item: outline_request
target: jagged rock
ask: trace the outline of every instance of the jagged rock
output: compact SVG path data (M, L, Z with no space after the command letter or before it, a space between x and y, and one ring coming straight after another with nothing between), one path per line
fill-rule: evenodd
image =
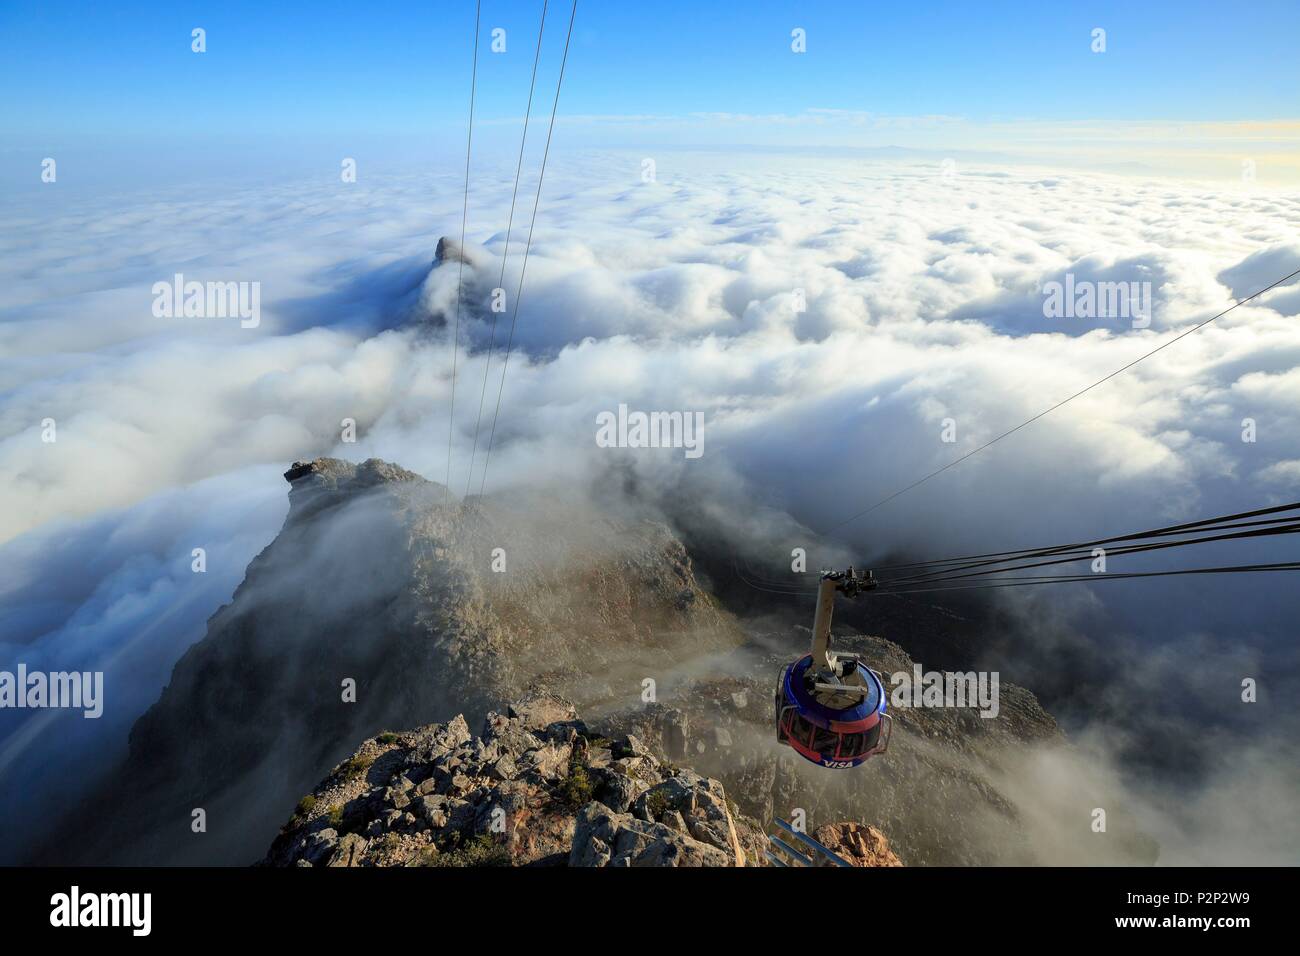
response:
M825 846L855 866L862 867L899 867L904 865L890 848L888 840L882 832L874 827L852 822L844 822L819 826L814 833L814 837Z
M668 771L638 738L623 738L618 750L637 754L595 769L589 766L590 757L610 753L576 728L584 727L571 703L550 695L528 697L485 719L482 737L466 739L464 718L370 740L325 779L275 840L263 863L270 865L388 866L421 863L441 866L546 863L579 866L738 866L761 862L766 839L755 822L731 815L721 783L688 770Z
M211 616L207 635L182 655L159 699L132 727L126 760L36 857L45 862L241 864L261 854L298 798L362 739L385 728L419 725L438 715L465 714L461 724L442 724L437 737L401 747L429 778L434 758L468 740L497 700L516 700L516 711L499 715L518 731L497 742L519 773L563 774L567 764L564 738L525 761L540 727L566 722L572 735L584 732L563 696L591 688L593 675L614 666L650 673L682 648L711 653L737 646L744 639L735 621L695 579L689 556L664 524L635 518L607 521L583 502L550 496L543 502L522 494L476 501L467 509L442 486L385 461L298 460L287 471L289 507L281 533L252 561L231 602ZM194 806L219 802L242 824L220 841L154 840L158 820L186 816ZM491 548L509 539L511 574L491 573ZM354 688L355 701L339 706L340 681ZM684 610L677 599L683 586L697 595ZM447 762L436 786L448 784L457 767Z
M447 810L448 802L447 797L440 795L422 797L418 802L418 809L421 817L431 828L440 829L446 826L448 821Z
M552 780L566 775L572 751L571 745L548 742L542 746L524 754L520 762L520 767L523 773L532 772L547 780Z
M414 738L408 760L409 764L415 766L431 764L438 758L450 753L470 740L471 734L467 723L462 715L458 715L445 725L430 725L413 732Z
M611 866L722 866L739 865L724 851L679 832L662 823L644 821L627 814L617 814L601 804L593 802L584 807L579 815L568 863L574 867Z
M572 703L556 695L543 693L533 693L510 705L507 712L510 717L518 719L525 730L542 730L553 724L577 721L577 712Z
M611 747L611 753L614 758L618 759L634 757L644 757L650 755L650 751L639 738L633 735L627 735L614 742Z
M663 708L660 712L659 726L667 755L675 759L687 757L688 752L688 738L689 722L687 714L682 710L675 708Z
M300 855L296 858L303 860L309 865L314 865L325 858L334 851L338 843L338 832L331 828L325 828L304 836L299 845Z
M368 845L368 840L355 833L350 833L345 835L340 839L333 855L328 863L328 867L346 867L357 866Z
M277 857L320 866L350 833L371 839L347 852L365 865L413 859L423 848L445 860L505 852L512 861L569 858L578 805L591 800L648 824L680 815L689 837L735 857L735 844L715 816L674 809L646 821L644 796L672 775L661 759L691 764L703 779L718 779L746 817L767 820L801 807L812 821L870 817L909 864L1020 864L1044 862L1025 831L1037 809L1020 804L1014 768L1031 746L1068 744L1030 691L1003 682L997 720L956 708L891 707L895 728L889 754L855 771L829 773L772 744L772 683L794 648L807 647L807 633L774 633L755 623L749 636L698 578L684 544L661 522L601 517L587 501L571 504L521 493L462 504L442 486L390 463L319 458L289 467L289 511L279 536L253 561L231 602L211 616L207 635L183 654L160 698L131 730L128 759L37 859L47 863L243 863L263 852L300 796L332 765L338 768L318 790L316 811L295 815ZM155 840L159 820L186 819L193 806L217 801L243 825L221 841ZM914 661L897 643L838 629L835 641L885 673L912 671ZM1155 855L1149 840L1112 816L1112 840L1084 842L1108 856L1082 862L1145 863ZM693 675L645 708L629 675L663 673L670 666ZM510 540L510 575L492 574L489 554L498 541ZM566 696L600 718L612 745L591 735ZM731 808L741 851L752 862L759 842ZM362 737L459 713L465 715L400 734L379 734L342 761ZM504 834L490 829L490 811L508 800L511 823ZM498 840L496 848L438 843L449 835ZM342 678L355 681L356 703L338 705ZM497 701L514 699L512 707L490 715Z
M661 822L678 832L683 833L687 833L688 829L686 821L679 811L674 810L664 814Z
M435 266L440 264L462 262L474 268L479 268L490 263L492 259L492 254L482 247L469 244L462 245L458 240L445 236L440 238L436 246L434 262Z
M593 794L599 802L620 813L628 812L639 795L649 788L647 783L619 772L607 771L597 771L598 784Z
M745 866L745 854L738 837L732 816L726 803L725 791L718 781L705 778L691 770L682 770L677 775L654 786L638 797L634 805L633 815L645 820L661 820L666 814L677 813L683 818L686 830L696 839L730 853L736 866Z

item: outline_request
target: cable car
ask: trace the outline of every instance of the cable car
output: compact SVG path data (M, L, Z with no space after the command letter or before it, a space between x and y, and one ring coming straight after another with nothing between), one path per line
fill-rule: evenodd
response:
M783 670L775 695L777 739L804 758L825 768L844 769L856 767L875 755L887 751L893 720L887 712L887 697L883 679L855 654L833 652L830 647L830 626L836 592L854 596L877 586L869 571L862 577L851 568L844 572L831 571L822 574L813 629L812 652L788 664Z

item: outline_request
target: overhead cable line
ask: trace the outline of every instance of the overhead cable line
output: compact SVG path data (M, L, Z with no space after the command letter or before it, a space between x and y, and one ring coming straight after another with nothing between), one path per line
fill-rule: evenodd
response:
M1030 548L970 555L917 562L875 566L873 570L882 571L900 570L940 565L957 564L984 559L1006 556L1011 558L1033 554L1043 554L1061 550L1089 547L1130 540L1196 531L1213 530L1222 525L1226 527L1239 527L1268 522L1249 522L1237 525L1226 525L1225 522L1237 522L1243 519L1300 510L1300 502L1287 504L1152 529L1127 535L1115 536L1051 547ZM1290 521L1291 516L1268 521Z
M936 583L930 586L919 587L877 588L878 593L899 594L924 593L964 590L979 590L1042 584L1081 582L1091 582L1168 576L1300 570L1300 562L1278 562L1263 564L1168 570L1163 571L1102 573L1058 576L1025 576L1013 578L952 584Z
M927 574L890 580L890 584L922 583L935 580L949 581L1017 570L1025 570L1089 560L1094 560L1097 556L1095 552L1069 554L1063 557L1052 555L1052 560L1035 561L1030 563L1007 565L1003 562L992 562L983 570L954 569L964 573L956 573L952 570L938 571ZM1109 557L1153 551L1204 543L1300 532L1300 522L1273 527L1198 538L1133 545L1112 549L1096 549Z
M1064 563L1092 558L1097 548L1111 555L1163 549L1212 541L1263 536L1300 530L1300 514L1291 514L1285 517L1238 523L1235 518L1254 515L1262 512L1250 512L1242 515L1232 516L1163 529L1032 551L1010 553L1009 557L991 557L987 560L971 561L954 564L949 563L893 580L923 580L940 576L958 576L956 572L969 571L965 576L986 572L971 569L988 568L1004 571L1009 562L1047 558L1057 559L1042 564ZM1208 536L1165 540L1172 535L1204 534ZM1265 509L1262 513L1298 509L1300 505L1291 505L1283 508ZM1149 539L1157 539L1151 543L1122 544L1126 542L1143 542ZM1019 568L1042 566L1037 564L1011 566ZM1102 547L1111 544L1121 544L1117 549ZM1235 531L1231 534L1217 534L1225 531Z
M525 149L527 135L544 31L548 0L543 0L543 4L533 67L513 188L498 285L498 289L504 290L504 280L512 227ZM472 483L474 465L483 411L491 359L495 341L495 327L497 323L497 312L493 309L490 327L489 347L486 356L469 469L467 474L466 497L468 497Z
M1238 307L1300 275L1300 270L1296 270L1254 293L1233 303L1230 307L1196 325L1064 399L1018 425L1000 434L976 448L860 511L817 533L823 536L842 527L875 510L1033 423L1154 355L1228 314Z
M551 115L539 175L536 193L512 313L511 327L503 360L502 371L491 431L485 455L485 462L480 487L480 497L485 487L504 388L517 322L520 302L535 226L540 198L567 61L574 20L576 16L577 0L573 0Z
M1028 584L1160 576L1178 573L1234 573L1244 570L1290 570L1289 564L1233 566L1229 568L1147 572L1098 572L1083 574L1004 576L1012 572L1096 559L1098 547L1108 558L1193 545L1300 533L1300 502L1289 504L1193 521L1145 531L1044 548L997 552L934 561L881 567L872 570L910 569L911 573L878 581L875 590L881 593L906 593L914 591L960 590L999 586L1023 586ZM792 596L816 592L798 582L750 578L733 562L739 580L755 590Z
M468 198L473 122L476 89L477 57L479 43L481 0L476 0L476 6L468 128L465 167L460 256L458 262L451 391L449 406L449 428L444 495L444 507L450 493L450 484L452 448L455 431L454 412L457 368L457 354L459 346L459 324L463 283L464 247L466 232Z

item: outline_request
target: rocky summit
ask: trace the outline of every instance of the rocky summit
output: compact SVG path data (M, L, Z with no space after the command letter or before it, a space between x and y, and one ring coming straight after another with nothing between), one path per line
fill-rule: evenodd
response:
M626 514L612 520L556 498L461 499L439 484L377 458L358 463L325 458L296 462L287 471L289 509L278 536L251 562L231 601L210 618L206 635L182 655L159 699L133 726L125 762L66 824L37 862L110 861L117 864L243 864L262 855L289 807L331 766L379 729L420 725L462 713L475 727L496 703L536 689L564 692L593 682L640 689L640 680L683 652L719 651L741 642L739 627L695 577L688 552L663 523ZM209 833L181 839L197 807L209 818Z
M533 694L486 718L481 734L474 738L463 716L403 733L383 733L364 742L357 752L334 768L313 793L303 798L262 863L273 866L742 866L763 864L767 840L757 822L737 812L719 782L661 761L634 735L610 741L590 730L570 703L555 695Z
M507 858L522 863L717 862L752 858L758 829L743 826L734 807L753 820L804 819L810 830L851 819L879 826L907 865L1024 865L1044 862L1151 863L1159 849L1123 814L1106 775L1062 772L1082 759L1030 691L1002 678L996 708L931 706L920 695L896 692L894 677L915 675L918 662L899 644L837 624L835 646L858 654L887 677L894 728L888 752L849 772L810 765L774 738L772 692L784 665L809 649L806 607L787 619L722 601L673 527L615 489L549 489L461 499L442 485L388 462L322 458L294 463L287 471L289 509L280 533L250 564L231 601L210 618L206 634L181 656L158 700L134 723L125 759L68 819L32 862L242 865L263 857L274 840L271 862ZM870 831L848 835L847 857L878 857ZM1088 826L1095 807L1113 807L1105 834ZM590 735L560 698L572 702L602 736ZM344 767L301 804L327 768ZM492 827L498 809L506 811L506 831ZM501 701L532 701L500 714Z

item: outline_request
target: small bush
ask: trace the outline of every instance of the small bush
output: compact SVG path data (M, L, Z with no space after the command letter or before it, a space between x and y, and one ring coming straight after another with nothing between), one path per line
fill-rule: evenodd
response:
M595 784L584 765L577 763L571 764L569 775L561 786L561 795L565 802L572 807L579 807L584 806L592 800Z
M341 774L345 780L353 780L363 775L374 762L374 758L370 757L355 756L341 764Z
M376 738L378 743L381 745L389 745L397 742L399 738L398 734L391 732L383 732Z
M438 853L429 849L422 851L420 861L422 865L441 867L467 867L508 866L512 864L509 852L504 845L499 843L489 834L482 834L454 850Z
M343 819L343 804L334 804L329 809L327 818L331 827L337 829L341 826Z
M295 817L304 818L309 816L315 808L317 801L315 796L310 794L303 797L296 806L294 813Z
M668 801L665 791L661 790L653 790L648 793L646 801L646 807L653 819L658 821L668 809Z
M586 746L581 747L575 746L571 751L568 775L560 787L558 793L561 799L571 807L582 807L593 799L595 783L588 772L586 764L589 751Z

